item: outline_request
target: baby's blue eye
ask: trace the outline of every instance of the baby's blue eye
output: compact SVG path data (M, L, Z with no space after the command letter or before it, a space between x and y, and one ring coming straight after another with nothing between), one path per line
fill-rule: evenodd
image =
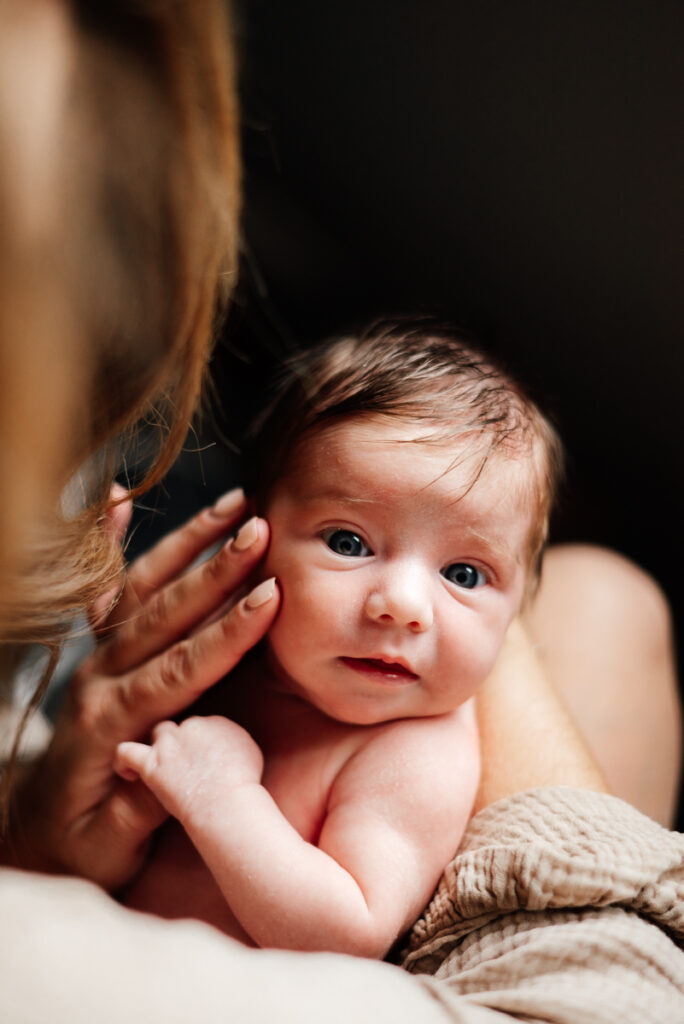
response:
M348 557L366 557L372 554L372 552L361 538L356 534L349 530L341 529L326 530L322 535L323 539L331 550L340 555Z
M466 563L454 563L447 566L441 570L441 574L450 582L464 589L473 589L485 584L486 580L482 572L471 565Z

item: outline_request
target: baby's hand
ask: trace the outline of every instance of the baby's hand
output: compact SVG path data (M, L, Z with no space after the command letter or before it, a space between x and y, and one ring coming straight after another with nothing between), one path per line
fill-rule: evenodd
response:
M183 823L210 812L216 806L217 797L231 789L260 782L263 769L263 756L258 746L247 732L233 721L220 716L190 717L179 724L168 721L157 725L152 733L151 745L134 742L122 742L117 749L114 767L119 776L131 781L141 778L168 812Z

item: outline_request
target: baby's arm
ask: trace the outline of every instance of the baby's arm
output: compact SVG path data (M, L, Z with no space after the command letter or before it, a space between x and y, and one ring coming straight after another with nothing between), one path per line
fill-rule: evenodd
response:
M183 826L220 887L235 917L258 945L297 949L342 951L371 957L382 956L422 910L458 843L467 822L478 779L478 748L472 709L468 706L441 718L397 722L382 728L348 761L332 787L327 815L317 847L299 837L260 782L263 761L257 745L239 725L220 717L188 719L179 726L166 722L155 731L152 747L122 743L116 768L124 775L139 775Z

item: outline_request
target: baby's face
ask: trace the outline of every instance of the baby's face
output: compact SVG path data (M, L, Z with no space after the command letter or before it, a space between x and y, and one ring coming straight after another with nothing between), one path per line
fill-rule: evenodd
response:
M275 489L266 512L273 532L265 573L277 576L282 592L282 609L269 635L270 652L280 682L335 719L356 724L373 724L398 718L436 715L453 709L473 694L493 665L508 626L520 606L528 569L528 544L532 515L527 497L528 461L494 455L471 487L481 456L459 453L453 443L419 444L413 439L425 433L425 426L378 416L360 416L319 431L299 447L293 467Z

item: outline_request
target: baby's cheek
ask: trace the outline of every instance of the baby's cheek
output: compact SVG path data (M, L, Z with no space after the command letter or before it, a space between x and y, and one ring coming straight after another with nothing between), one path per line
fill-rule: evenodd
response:
M331 653L345 653L348 645L355 641L361 618L356 590L342 574L335 574L319 570L315 567L290 564L279 580L281 591L281 607L275 622L268 634L271 650L283 667L292 673L303 661Z
M486 678L493 669L502 647L507 625L501 622L497 622L484 632L481 643L478 660L479 662L479 675L478 686Z
M281 663L281 658L284 648L284 642L287 635L286 629L286 625L283 621L281 612L279 617L269 631L266 637L266 644L270 657Z
M454 645L453 657L454 663L460 666L463 689L462 700L466 699L474 694L493 668L501 646L502 638L497 630L481 628L469 630L460 644Z
M292 589L287 592L283 590L283 598L280 611L266 638L269 656L273 667L282 669L287 674L296 678L302 664L306 659L311 641L311 624L303 612L299 601L292 596Z

